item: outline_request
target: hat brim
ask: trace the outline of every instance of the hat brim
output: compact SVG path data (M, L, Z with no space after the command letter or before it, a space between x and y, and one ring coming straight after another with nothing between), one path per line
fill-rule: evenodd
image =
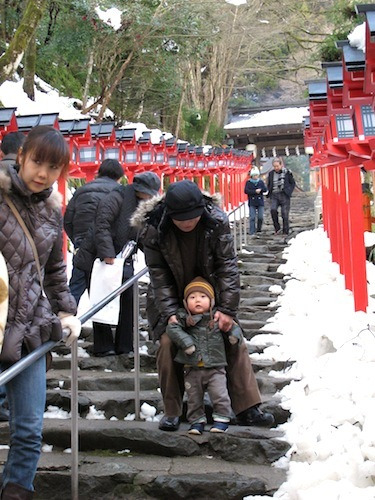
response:
M167 213L172 219L180 221L184 221L188 220L193 219L203 214L204 208L203 206L199 207L195 207L195 208L188 211L175 212L171 212L167 211Z
M135 186L134 187L135 191L138 192L152 196L152 197L157 195L159 191L144 187L142 186L137 185Z

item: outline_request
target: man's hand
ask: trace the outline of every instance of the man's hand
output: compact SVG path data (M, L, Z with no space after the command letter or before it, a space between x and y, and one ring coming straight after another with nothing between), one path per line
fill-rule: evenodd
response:
M109 257L103 259L106 264L113 265L115 261L115 258L107 258Z
M168 320L168 324L174 323L175 324L179 323L178 322L177 317L176 315L171 315L173 316L170 316Z
M214 320L219 322L218 323L219 329L223 331L224 332L228 332L231 328L233 324L233 318L230 316L223 313L219 311L216 311L214 316Z

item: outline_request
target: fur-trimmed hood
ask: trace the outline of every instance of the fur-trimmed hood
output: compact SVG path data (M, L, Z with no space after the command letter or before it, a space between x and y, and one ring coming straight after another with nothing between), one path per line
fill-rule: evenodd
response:
M62 206L62 195L56 190L52 188L48 188L40 193L33 193L27 189L22 179L18 176L17 172L13 166L0 166L0 193L2 192L9 195L14 190L21 196L29 199L33 203L45 200L46 204L50 209L57 210L61 210Z
M166 206L165 201L165 192L164 194L155 196L148 200L142 201L137 208L130 220L130 225L139 230L143 229L149 220L154 217L160 220L166 218L165 210ZM207 206L214 206L222 208L222 197L221 193L216 193L212 195L207 192L202 191Z

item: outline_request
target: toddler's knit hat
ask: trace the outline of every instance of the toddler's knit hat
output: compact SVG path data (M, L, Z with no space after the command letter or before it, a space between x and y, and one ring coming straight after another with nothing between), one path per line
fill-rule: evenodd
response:
M260 172L258 167L252 167L252 168L250 172L250 176L252 177L256 175L260 175Z
M184 289L184 305L186 310L188 314L187 322L188 326L193 326L194 322L191 315L187 305L187 299L190 294L194 292L202 292L206 294L210 299L210 316L213 323L213 312L212 312L214 305L215 301L215 297L214 290L211 284L206 280L202 277L198 276L191 281Z
M188 297L191 293L196 292L202 292L206 294L211 300L211 301L214 300L215 296L214 294L214 290L210 283L202 277L199 276L195 278L185 287L184 294L184 298L186 301Z

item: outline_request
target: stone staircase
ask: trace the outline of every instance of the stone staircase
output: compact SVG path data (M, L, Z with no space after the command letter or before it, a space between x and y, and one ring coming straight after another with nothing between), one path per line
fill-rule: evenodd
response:
M226 434L205 433L201 437L187 434L188 424L183 422L178 432L170 433L159 431L158 422L123 420L128 415L135 412L133 358L127 355L98 358L89 356L92 348L91 329L85 326L80 342L79 371L79 436L80 442L79 465L79 485L80 499L209 499L240 499L249 495L273 495L285 478L285 471L270 465L285 454L290 447L279 430L231 425ZM245 333L250 354L261 353L265 346L255 341L260 330L275 313L273 303L277 297L269 291L271 285L284 285L283 275L277 272L287 240L279 235L274 236L267 208L264 229L259 236L251 238L239 258L242 291L239 317ZM36 499L63 500L71 498L70 454L66 452L70 447L70 418L44 418L43 442L53 450L42 452L35 483ZM70 411L70 370L69 349L59 346L54 357L52 368L47 374L47 406L57 407L66 412ZM280 405L277 393L290 379L269 376L270 370L282 370L286 363L254 360L253 365L263 398L263 408L273 413L277 424L285 422L289 415ZM141 355L141 404L145 402L156 408L158 415L162 410L162 403L155 366L155 347L147 339L140 342L148 347L148 354ZM291 223L293 233L288 239L301 231L313 228L313 195L298 193L292 198ZM0 422L0 444L8 443L8 425ZM144 318L145 296L141 287L140 307ZM0 460L4 462L7 451L0 448ZM148 327L142 320L142 340Z

